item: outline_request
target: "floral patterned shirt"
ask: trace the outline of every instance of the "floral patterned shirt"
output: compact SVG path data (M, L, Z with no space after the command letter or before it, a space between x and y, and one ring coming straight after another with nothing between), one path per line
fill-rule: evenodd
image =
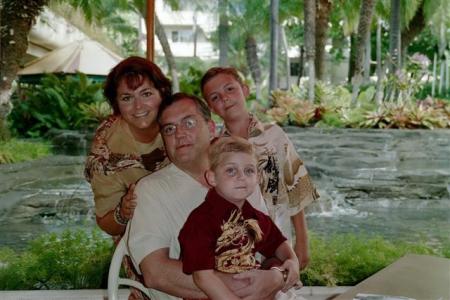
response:
M129 184L134 183L141 178L160 169L168 164L169 161L164 150L162 138L159 134L153 142L149 143L141 143L135 140L130 131L126 122L119 116L112 115L99 126L94 137L90 153L88 154L85 166L85 175L86 179L91 185L93 191L97 216L101 217L117 206L121 198L127 191Z
M294 146L282 128L275 124L262 123L255 116L250 115L251 119L248 129L248 134L249 140L254 146L258 156L258 168L260 180L260 188L271 217L280 228L285 236L291 237L291 233L290 216L295 215L315 200L320 197L311 179L303 162L300 158ZM221 135L230 135L230 132L224 127Z

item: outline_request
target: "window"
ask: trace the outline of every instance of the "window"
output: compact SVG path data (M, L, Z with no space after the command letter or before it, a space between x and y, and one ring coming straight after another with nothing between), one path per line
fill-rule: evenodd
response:
M193 42L193 35L192 30L176 30L171 32L172 38L172 42L176 43L178 42L182 42L186 43L189 42Z
M178 31L172 31L172 42L178 42L179 40L179 35Z

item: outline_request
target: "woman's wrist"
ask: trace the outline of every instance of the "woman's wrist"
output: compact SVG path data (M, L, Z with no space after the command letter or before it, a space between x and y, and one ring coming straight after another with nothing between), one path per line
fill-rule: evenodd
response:
M121 204L117 205L115 209L113 214L114 220L117 224L124 226L126 226L128 222L128 219L124 218L121 214Z

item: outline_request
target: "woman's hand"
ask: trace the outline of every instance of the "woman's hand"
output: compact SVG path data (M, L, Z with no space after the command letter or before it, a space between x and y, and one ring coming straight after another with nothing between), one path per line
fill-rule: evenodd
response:
M301 288L302 284L299 279L299 264L297 259L288 259L284 261L280 268L288 271L287 278L284 285L282 289L283 292L285 292L295 285L300 285Z
M133 183L129 185L127 193L121 198L120 207L120 214L124 219L129 220L133 217L134 211L137 204L136 199L137 198L135 194L134 195L135 186L137 186Z

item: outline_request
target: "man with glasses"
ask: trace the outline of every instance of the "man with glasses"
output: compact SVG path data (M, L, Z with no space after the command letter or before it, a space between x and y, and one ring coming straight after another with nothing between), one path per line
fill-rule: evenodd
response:
M140 180L136 187L137 205L133 218L128 225L128 245L134 264L142 272L146 286L150 288L152 299L207 298L195 285L191 276L185 275L182 271L182 263L178 260L179 256L178 234L189 213L203 201L209 188L204 175L209 166L207 153L210 141L214 137L215 126L206 103L194 96L179 92L161 104L158 117L167 155L172 162L169 166ZM219 273L226 284L239 296L249 299L272 299L276 292L284 286L283 275L275 270L252 270L236 275ZM252 195L249 200L255 208L267 212L259 190L256 195Z

